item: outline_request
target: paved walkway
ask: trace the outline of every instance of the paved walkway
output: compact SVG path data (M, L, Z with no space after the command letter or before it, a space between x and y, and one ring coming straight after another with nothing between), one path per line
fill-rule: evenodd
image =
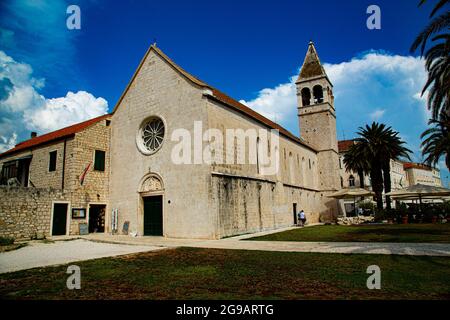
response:
M29 242L28 246L12 251L0 253L0 273L3 273L53 265L65 264L73 262L129 254L163 249L161 247L153 246L147 244L142 246L138 245L117 244L94 242L81 239L77 239L72 241L56 241L53 243L44 243L40 241L35 241Z
M162 237L140 237L101 235L89 235L84 238L95 241L102 241L140 245L149 245L167 247L191 247L206 248L229 249L253 250L294 252L340 253L369 254L388 254L405 255L428 256L450 256L450 244L426 243L385 243L381 242L377 243L373 242L305 242L283 241L260 241L244 240L242 239L254 237L255 234L233 238L229 238L218 240L198 240L170 239Z
M179 239L159 237L134 237L121 235L92 234L85 236L73 236L55 237L54 240L60 240L53 243L32 242L26 247L16 250L0 254L0 273L15 271L37 267L62 264L79 261L142 252L179 247L214 248L221 249L257 250L268 251L295 252L337 253L356 254L386 254L424 256L445 256L450 257L450 244L414 243L335 242L299 242L277 241L253 241L243 239L288 230L293 228L285 228L285 229L235 237L218 240Z
M339 253L354 254L388 254L403 255L426 256L450 256L450 244L434 244L392 243L374 243L352 242L303 242L281 241L212 241L194 244L193 247L227 249L257 250L270 251L293 252Z

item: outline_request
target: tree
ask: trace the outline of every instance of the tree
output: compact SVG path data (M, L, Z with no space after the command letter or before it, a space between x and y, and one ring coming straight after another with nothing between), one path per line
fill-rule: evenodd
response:
M424 132L421 136L422 139L424 139L421 145L422 147L422 153L425 158L424 162L431 166L435 166L437 164L441 157L445 157L445 162L448 169L450 169L450 116L446 114L442 114L440 117L440 120L436 120L430 119L429 124L433 126Z
M381 152L382 167L384 182L384 187L385 195L391 191L391 183L390 174L391 168L390 166L391 160L399 160L402 158L410 159L409 153L413 152L404 146L405 142L398 136L399 133L394 131L391 127L386 129L385 142L381 147L380 154ZM391 209L391 200L389 196L386 196L386 208Z
M383 208L383 203L382 194L384 189L386 193L390 191L391 187L390 174L390 159L396 160L402 157L408 158L411 151L404 146L405 142L397 135L400 134L384 124L373 122L372 125L359 128L357 133L359 137L355 139L355 144L351 146L348 152L350 154L348 162L349 168L355 163L350 161L353 157L357 158L364 171L369 173L372 183L372 187L375 194L378 209ZM388 196L386 201L388 209L390 207L390 200Z
M363 155L359 154L360 150L357 148L350 148L344 155L343 161L347 172L355 172L358 174L361 188L365 188L364 181L364 175L369 172L369 164L366 160Z
M433 19L416 38L411 47L411 52L415 52L420 47L421 56L425 58L425 66L428 73L428 79L422 91L422 95L428 91L427 108L432 111L432 119L437 120L441 114L450 114L450 104L449 100L450 88L450 67L449 63L450 45L450 35L448 31L450 27L450 11L448 11ZM435 14L449 4L450 0L439 0L430 14L430 18L433 18ZM426 46L432 36L431 41L433 45L429 50L425 52ZM421 0L418 6L422 6L427 0Z

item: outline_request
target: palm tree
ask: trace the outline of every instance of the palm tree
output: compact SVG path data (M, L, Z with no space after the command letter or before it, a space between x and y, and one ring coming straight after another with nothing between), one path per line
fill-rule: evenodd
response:
M343 161L347 172L357 172L359 179L361 188L365 188L364 181L364 174L369 172L369 164L366 160L362 155L358 153L360 149L351 147L344 155Z
M402 157L408 158L411 151L404 146L405 142L398 136L398 132L394 131L391 127L386 127L386 125L373 122L371 126L367 125L359 128L357 133L359 137L355 139L355 144L350 147L349 151L352 155L351 156L359 157L364 165L366 166L365 171L369 173L372 183L372 187L375 194L378 209L383 209L383 202L382 198L383 188L386 192L390 192L391 187L390 174L390 160ZM387 196L387 208L390 208L390 200Z
M450 169L450 116L447 114L441 114L440 120L430 120L429 124L434 126L424 132L421 136L422 139L424 139L421 145L422 147L422 153L425 158L424 162L431 166L435 166L437 164L441 157L445 157L445 162L448 169Z
M386 129L385 136L386 142L382 145L380 150L382 158L382 167L384 182L384 188L385 194L389 193L391 190L390 166L391 160L399 160L402 158L410 159L409 153L413 152L404 146L405 142L398 136L399 133L394 131L391 127ZM386 196L386 208L389 209L391 208L391 200L389 196Z
M450 67L449 63L450 45L450 36L448 32L450 25L450 11L448 11L433 19L417 37L411 47L411 52L415 52L420 47L421 56L424 56L426 62L425 66L428 73L428 79L423 89L422 95L429 90L427 104L428 109L432 111L432 118L436 120L441 113L450 114L450 108L449 96L450 90ZM431 19L440 10L450 3L450 0L439 0L430 15ZM428 41L434 35L431 41L433 45L426 53L425 50ZM427 0L421 0L419 6L424 4Z

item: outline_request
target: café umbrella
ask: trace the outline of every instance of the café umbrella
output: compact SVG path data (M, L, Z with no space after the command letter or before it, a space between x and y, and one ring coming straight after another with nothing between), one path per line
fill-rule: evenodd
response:
M385 195L397 200L406 200L419 199L420 210L421 208L423 199L441 199L450 196L450 189L440 187L421 184L416 184L406 188L389 192Z
M357 213L356 210L356 198L361 197L363 197L374 196L374 192L361 188L345 188L338 191L327 196L327 197L334 198L339 200L344 199L352 199L354 200L354 204L355 214Z

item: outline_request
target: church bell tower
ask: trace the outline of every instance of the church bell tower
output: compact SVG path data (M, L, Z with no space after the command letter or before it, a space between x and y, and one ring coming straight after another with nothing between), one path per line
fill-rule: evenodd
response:
M299 76L296 82L300 135L303 140L318 151L319 177L321 191L332 191L340 188L339 177L339 161L336 130L336 114L334 104L333 87L320 61L314 43L310 42L308 48Z

